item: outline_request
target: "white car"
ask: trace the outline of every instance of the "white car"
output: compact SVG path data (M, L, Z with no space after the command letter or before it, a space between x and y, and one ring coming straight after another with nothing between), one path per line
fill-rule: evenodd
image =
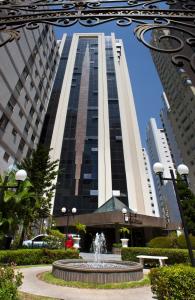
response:
M38 235L30 240L27 240L23 241L23 246L25 246L29 248L42 248L47 246L47 243L44 241L45 237L49 236L46 234L41 234L39 235Z

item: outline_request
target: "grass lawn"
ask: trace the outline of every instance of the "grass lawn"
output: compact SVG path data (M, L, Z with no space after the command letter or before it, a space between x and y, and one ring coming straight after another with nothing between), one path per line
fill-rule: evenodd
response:
M40 296L30 294L22 292L19 292L19 299L22 300L58 300L57 298L53 298Z
M76 282L70 281L65 281L61 279L57 278L50 272L44 272L38 275L38 277L39 279L51 284L63 286L74 287L79 288L83 288L102 289L118 289L133 288L140 287L148 285L150 285L150 281L148 276L146 274L142 280L138 281L127 282L119 283L98 284L96 283L87 283L75 281Z

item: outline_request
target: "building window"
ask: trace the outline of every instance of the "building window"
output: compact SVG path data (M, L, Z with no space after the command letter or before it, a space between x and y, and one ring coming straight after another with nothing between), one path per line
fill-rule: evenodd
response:
M92 174L90 173L85 173L83 176L84 179L92 179Z
M22 120L23 114L21 110L20 109L19 114L19 115Z
M35 111L33 107L31 107L30 112L30 116L33 117Z
M32 57L32 53L28 60L28 62L30 66L31 67L32 67L34 60L33 55Z
M10 156L9 155L7 152L5 152L3 158L7 163L8 161Z
M28 70L27 66L26 65L23 71L22 75L24 79L25 81L29 73Z
M9 121L9 120L5 114L3 112L3 114L0 119L0 129L4 131L6 128Z
M27 152L27 153L26 157L30 157L32 153L32 150L29 148Z
M35 141L35 137L34 134L32 134L31 139L32 143L33 142Z
M90 195L93 196L98 196L98 190L90 190Z
M25 144L25 142L23 138L22 138L19 144L18 149L21 153L22 152L24 148Z
M40 112L42 112L44 107L43 107L42 103L40 106L40 110L39 108Z
M13 112L14 108L16 104L16 101L14 97L11 97L9 101L8 102L7 106L10 111Z
M39 125L39 119L37 118L35 122L36 127L40 126Z
M118 141L122 141L122 136L115 136L115 140Z
M25 100L24 105L25 109L29 101L29 98L26 94L25 96Z
M39 97L37 93L36 94L34 99L37 104Z
M37 70L35 70L35 77L39 77L37 76L39 75Z
M112 195L118 197L116 196L120 196L120 190L113 190L112 193Z
M17 83L15 88L18 94L20 94L22 87L23 89L23 84L21 80L20 79Z
M14 128L12 131L13 139L14 144L16 141L17 136L17 132Z
M25 126L24 131L27 135L30 127L30 124L27 120L27 122Z
M44 66L43 65L42 60L40 58L39 63L40 67Z
M34 85L33 81L31 81L30 85L31 91L34 87Z
M43 86L42 81L40 81L38 87L40 91L42 90Z

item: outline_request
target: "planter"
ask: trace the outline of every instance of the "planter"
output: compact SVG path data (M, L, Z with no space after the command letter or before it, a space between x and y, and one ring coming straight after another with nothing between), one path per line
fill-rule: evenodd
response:
M74 237L73 240L74 243L73 246L75 249L79 249L80 247L80 239L82 238L78 237Z
M120 239L122 243L122 247L124 248L128 247L128 243L129 239L125 238L121 238L123 239Z
M121 248L117 247L112 247L112 254L117 254L121 255Z

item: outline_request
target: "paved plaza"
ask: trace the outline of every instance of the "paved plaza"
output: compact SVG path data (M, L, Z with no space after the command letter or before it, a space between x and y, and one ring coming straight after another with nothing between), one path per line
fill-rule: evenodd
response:
M53 268L50 266L39 266L41 267L23 268L20 269L24 276L23 283L19 290L32 294L50 297L67 300L89 300L93 299L98 300L144 300L151 300L153 299L150 287L147 287L128 289L100 290L96 289L82 289L67 287L52 285L42 281L37 278L37 274L47 271L49 271ZM119 260L121 256L117 255L108 254L103 256L105 260ZM92 259L93 255L91 254L81 253L81 256L85 259Z

